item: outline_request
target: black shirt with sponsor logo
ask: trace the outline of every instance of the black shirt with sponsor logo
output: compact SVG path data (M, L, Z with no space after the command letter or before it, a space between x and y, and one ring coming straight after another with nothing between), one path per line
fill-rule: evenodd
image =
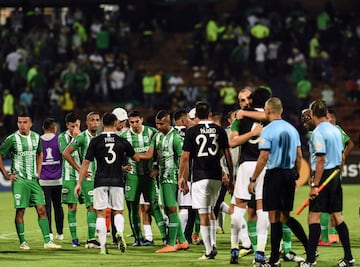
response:
M129 142L125 139L112 132L105 132L100 135L92 139L89 145L86 155L85 159L92 161L96 158L97 164L97 168L94 181L94 187L105 186L109 186L124 187L124 177L121 166L126 161L127 157L132 157L135 153L134 149Z

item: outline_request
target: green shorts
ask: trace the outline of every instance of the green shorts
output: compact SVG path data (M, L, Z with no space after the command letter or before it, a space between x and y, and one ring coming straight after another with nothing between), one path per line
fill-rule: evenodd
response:
M87 208L90 206L93 206L93 199L94 181L92 180L85 180L87 179L83 180L81 185L82 189L82 194L84 198L84 202Z
M125 192L125 197L126 201L139 201L140 195L142 192L145 202L153 202L158 200L158 194L157 181L147 176L140 176L128 174L126 175Z
M178 206L177 201L177 184L162 183L160 186L161 202L164 207L174 207Z
M84 203L84 198L82 194L81 193L78 199L74 194L74 192L77 182L76 180L70 180L64 181L63 179L62 192L62 203L65 204L75 204L80 203L80 204Z
M12 182L12 190L14 202L14 206L16 209L20 208L24 208L38 206L45 205L45 198L44 193L39 183L39 180L35 179L33 180L29 180L18 178L16 182Z

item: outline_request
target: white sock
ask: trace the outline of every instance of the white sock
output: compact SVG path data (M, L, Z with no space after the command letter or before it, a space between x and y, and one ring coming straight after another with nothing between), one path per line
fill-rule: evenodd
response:
M235 206L234 209L234 215L235 213L238 218L239 222L238 228L239 226L239 233L238 237L242 245L242 246L247 248L251 246L251 242L248 234L247 223L244 217L246 212L246 209L244 208L240 208Z
M116 214L114 217L114 224L117 232L122 233L124 232L124 218L122 214Z
M210 226L204 226L200 225L200 231L204 244L206 250L205 254L208 255L211 253L212 249L210 238Z
M261 209L260 209L256 211L258 219L257 218L257 223L256 227L257 231L257 251L265 252L263 251L265 251L266 243L267 243L268 231L269 221L268 212L266 212Z
M222 211L224 213L229 214L229 207L226 202L222 202L220 205L220 211Z
M210 242L211 246L215 246L216 248L216 222L217 224L216 220L210 220Z
M106 225L105 218L97 218L96 223L96 227L98 238L101 248L101 249L105 249L106 240L106 236L107 230Z
M240 222L240 218L234 209L233 215L232 213L230 217L231 219L231 249L235 248L239 249L239 244Z
M143 225L144 231L145 239L149 241L153 241L153 237L151 225Z
M180 209L179 213L179 217L182 225L182 230L184 231L187 224L188 218L188 209Z

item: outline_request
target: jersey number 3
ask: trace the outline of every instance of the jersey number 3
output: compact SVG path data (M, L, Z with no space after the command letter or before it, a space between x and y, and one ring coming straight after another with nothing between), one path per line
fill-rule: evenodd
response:
M116 158L116 154L113 149L114 147L114 143L108 143L104 145L108 148L108 154L112 155L111 156L111 157L106 156L105 159L108 164L111 164L115 162Z

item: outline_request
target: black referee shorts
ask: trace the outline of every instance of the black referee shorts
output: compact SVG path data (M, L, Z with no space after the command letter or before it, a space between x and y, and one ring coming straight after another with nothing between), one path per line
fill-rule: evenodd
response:
M276 168L276 169L267 170L265 174L264 180L263 195L263 210L266 211L276 210L285 211L289 211L289 212L293 209L295 188L296 184L296 179L297 177L294 170L288 169L280 169Z
M315 199L310 201L309 211L316 212L324 212L328 213L341 212L343 207L343 197L340 176L339 172L324 188ZM320 183L321 185L331 174L335 169L324 170Z

